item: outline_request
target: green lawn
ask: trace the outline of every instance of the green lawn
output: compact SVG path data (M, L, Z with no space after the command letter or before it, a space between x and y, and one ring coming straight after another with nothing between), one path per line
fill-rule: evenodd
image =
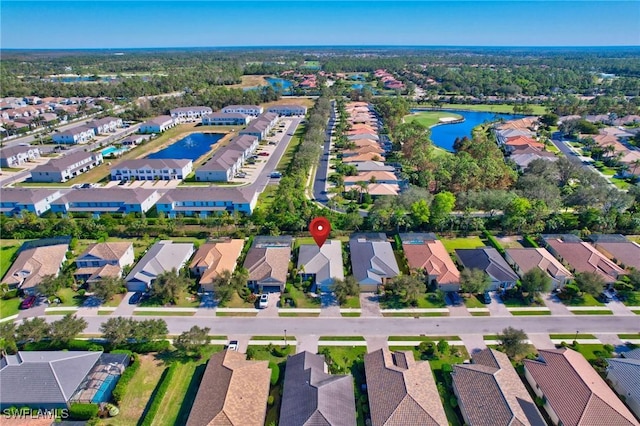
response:
M45 315L56 315L64 316L69 314L73 315L77 313L77 310L70 309L68 310L51 311L45 312Z
M576 339L576 334L568 333L564 334L550 334L549 337L551 339L556 339L572 341ZM578 339L596 339L596 337L592 334L582 333L578 333L577 336Z
M389 336L388 339L389 342L396 341L419 341L419 342L427 340L432 341L438 341L442 340L449 341L461 341L461 338L458 336Z
M606 351L603 344L578 344L577 348L570 345L569 347L579 352L589 361L593 361L599 358L608 358L612 356L611 352Z
M64 288L59 290L56 294L58 298L59 298L61 302L58 306L71 306L80 307L84 301L86 297L81 296L70 288Z
M171 307L188 307L195 308L199 307L200 303L198 297L190 294L179 299L175 305L171 305ZM160 303L160 302L153 298L150 298L140 303L140 307L161 307L165 306Z
M319 341L365 341L365 338L361 336L320 336Z
M441 239L442 242L446 249L449 253L453 253L455 249L473 248L482 247L486 245L479 237L475 236L458 238L448 239Z
M152 354L148 355L140 355L140 367L127 386L124 398L120 404L120 413L118 416L100 421L100 425L105 426L109 425L118 426L130 426L138 423L153 392L156 387L165 368L164 363Z
M515 308L518 307L544 307L545 305L543 301L540 297L536 297L530 304L529 302L523 298L510 298L508 299L502 298L503 302L506 307L511 307Z
M628 291L630 292L625 292L626 296L627 296L625 301L623 303L627 306L640 306L640 291Z
M421 111L416 113L405 116L404 119L405 123L417 122L421 124L426 127L430 127L439 123L441 118L446 117L453 117L460 120L462 116L448 112L436 111Z
M162 310L158 310L156 311L135 311L134 314L136 316L191 316L195 315L195 312L177 312Z
M486 311L483 311L479 312L470 312L471 316L490 316L490 312Z
M618 334L618 337L621 339L640 339L640 333L635 333L637 334L630 333L632 334Z
M265 211L268 211L270 207L274 200L277 189L277 185L267 185L262 193L259 195L257 205L258 206Z
M604 303L597 301L591 294L585 293L579 298L573 299L569 301L563 300L563 303L568 306L604 306Z
M249 340L266 341L282 340L284 339L284 335L278 335L280 336L274 335L270 336L266 335L268 336L252 336ZM296 340L294 336L287 336L287 340Z
M484 304L480 299L478 299L477 295L470 295L468 296L464 296L464 302L466 307L469 308L486 308L488 304Z
M289 293L289 297L295 301L295 308L321 308L321 297L308 297L303 291L298 289L294 286L290 285ZM292 307L289 305L281 302L281 307Z
M360 301L360 297L358 296L349 296L346 301L345 303L340 305L341 308L361 308Z
M441 107L444 109L454 109L474 111L482 111L500 113L513 113L513 106L504 104L476 104L472 105L450 104L445 104ZM548 109L544 106L538 105L530 105L533 111L533 115L542 115L546 113Z
M253 317L257 316L257 312L223 312L217 311L215 316L234 316L249 317Z
M577 311L573 311L571 312L575 315L613 315L613 312L609 310L581 310Z
M14 256L20 247L19 245L8 244L10 240L2 240L0 250L0 278L4 277L4 276L9 269L13 261Z
M419 312L415 313L405 312L393 312L391 313L383 313L383 317L440 317L449 316L449 312Z
M254 308L256 307L255 303L250 303L246 302L239 296L237 292L234 292L230 300L224 303L224 307L229 308Z
M513 310L509 312L514 316L534 316L551 315L551 311L532 311L526 310L528 311L518 310Z
M316 244L313 238L311 237L297 237L299 238L295 238L294 245L294 250L300 247L300 245L307 244L307 245L312 244Z
M121 303L124 298L125 294L115 294L112 299L107 302L102 304L101 306L106 307L117 307Z
M279 171L284 173L287 169L294 156L294 154L301 142L305 131L305 124L300 124L297 128L289 143L286 150L280 160L276 168Z
M342 315L340 316L345 317L360 317L361 315L361 313L357 312L344 312L340 314Z
M5 300L6 299L0 299L0 318L5 318L17 314L19 311L19 307L21 303L21 299L17 297L14 298Z
M169 426L177 424L185 424L189 414L203 374L206 367L206 363L212 354L225 349L221 346L207 346L204 351L203 356L199 359L192 359L173 361L177 363L177 370L174 374L153 421L153 426Z
M319 317L319 313L298 312L279 312L278 315L280 317Z
M385 297L381 299L380 304L381 309L392 309L415 308L428 309L437 308L441 308L446 307L446 303L442 300L439 299L435 293L428 293L426 296L419 298L417 302L417 306L409 306L401 301L398 297Z

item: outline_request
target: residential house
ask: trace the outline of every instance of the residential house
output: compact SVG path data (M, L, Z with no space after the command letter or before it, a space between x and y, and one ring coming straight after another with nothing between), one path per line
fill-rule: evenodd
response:
M379 162L385 162L385 157L379 154L375 153L365 153L357 155L354 156L350 156L342 159L343 163L351 164L361 162L372 162L370 161Z
M145 213L151 209L159 199L160 195L155 189L110 187L112 188L107 188L75 189L68 192L64 195L51 203L52 212L66 214L76 212L88 212L93 213L96 218L102 213L120 213L124 214L133 213Z
M195 177L197 181L230 181L259 146L259 141L256 136L248 135L238 135L230 140L227 145L218 149L208 161L196 170Z
M251 116L241 113L232 113L214 112L216 113L207 114L202 116L202 124L204 125L223 126L246 125L250 122Z
M186 216L196 216L205 218L212 214L218 214L225 211L232 213L235 212L251 214L257 203L258 195L256 191L250 188L216 187L192 187L190 188L177 188L167 191L157 203L157 210L172 218L179 214Z
M316 244L301 244L299 248L298 263L297 268L303 280L312 280L316 287L324 292L329 292L335 280L344 280L342 249L342 243L338 240L328 240L320 247Z
M193 426L225 425L230 426L263 426L265 422L267 405L269 394L271 372L268 361L257 361L247 360L245 354L228 349L212 355L208 362L198 388L186 425Z
M191 106L189 107L183 107L175 108L170 110L170 116L180 122L187 121L193 121L213 112L210 107L202 106Z
M458 270L441 241L432 233L425 234L415 233L400 234L403 249L408 265L411 270L417 270L424 271L428 285L435 286L440 290L445 291L454 291L456 292L460 290L460 274Z
M391 245L388 241L385 234L381 233L370 233L368 234L356 234L352 235L349 242L350 248L353 275L359 283L361 292L372 292L378 290L378 286L382 285L389 279L399 275L400 271Z
M491 284L489 290L506 289L512 288L516 283L519 278L517 274L513 271L509 265L502 257L496 249L491 247L484 247L473 249L456 249L455 252L460 262L464 268L473 269L479 269L487 273L491 280Z
M606 376L607 380L619 395L623 397L627 405L636 416L640 419L640 356L636 357L628 357L627 353L623 353L623 358L617 358L607 359L608 365L606 371ZM635 349L635 353L640 355L640 350Z
M354 134L347 136L347 139L354 142L358 140L362 140L362 139L378 141L380 140L379 136L375 133L361 133L357 134Z
M52 137L54 143L63 144L82 144L87 142L93 139L96 135L94 129L88 126L82 125L60 132L54 133Z
M359 162L353 164L356 168L359 173L363 172L374 171L379 171L394 172L395 168L392 166L386 165L382 162L378 161L365 161Z
M470 426L509 426L513 425L532 426L545 426L545 422L528 392L506 354L492 349L485 349L472 355L472 363L453 365L452 384L461 411L466 424Z
M253 105L229 105L222 108L221 112L228 114L232 113L236 113L243 114L251 116L256 117L264 112L263 106Z
M170 116L165 115L156 117L146 122L142 123L139 129L139 133L161 133L177 125L179 122Z
M504 145L507 152L513 152L515 149L523 147L529 147L537 149L543 151L545 147L544 143L539 142L532 138L527 136L518 135L518 136L507 137Z
M307 112L307 107L300 105L290 104L292 105L274 105L267 108L267 112L274 113L280 116L304 116Z
M101 119L95 120L88 123L87 126L92 129L96 135L101 134L106 134L110 133L115 132L117 128L123 127L123 122L121 118L113 117L106 117Z
M357 185L353 185L348 189L355 190L362 193L366 193L370 195L374 199L381 196L397 196L400 192L400 186L396 184L380 183L370 183L364 187Z
M375 145L366 145L355 147L357 148L342 151L343 158L362 154L370 153L385 154L385 149L381 148L379 144L375 143ZM370 141L366 140L368 142Z
M38 147L27 145L14 145L0 149L0 167L7 168L16 168L27 162L36 160L36 159L40 158L41 153Z
M323 356L304 351L288 357L285 370L284 387L280 411L279 426L309 426L316 425L339 426L356 426L355 400L353 385L353 379L351 375L331 375L327 373L327 366Z
M146 158L140 159L124 160L110 168L111 180L182 180L192 172L193 168L193 162L189 159L153 159Z
M532 147L527 146L525 147L519 147L512 150L510 155L508 158L515 163L519 170L523 171L529 166L532 161L540 159L553 162L557 161L559 157L554 154L550 152L540 150Z
M225 271L232 273L235 269L237 261L242 251L244 244L244 240L240 239L228 239L216 242L209 242L201 245L192 260L189 268L193 275L200 277L199 284L201 291L214 292L213 284L215 279Z
M86 172L103 163L103 155L99 152L90 152L78 151L58 158L52 159L46 163L38 166L31 170L31 180L34 182L65 182Z
M634 268L640 271L640 244L629 240L621 234L591 234L588 238L597 250L613 261L625 268Z
M2 188L2 193L0 199L0 212L8 216L15 216L26 210L39 216L51 208L51 202L62 196L62 192L58 189L52 190L37 188Z
M249 273L248 285L259 291L269 291L274 290L282 292L286 282L291 255L292 237L288 236L256 236L251 247L246 256L243 266Z
M344 176L344 185L347 187L354 185L358 185L360 181L361 182L366 182L367 184L374 183L383 184L398 185L400 181L395 174L395 173L387 171L368 171L366 172L362 172L355 176Z
M49 415L47 410L66 409L74 402L91 403L100 403L109 401L113 387L104 385L116 382L129 364L130 355L124 354L106 354L101 351L20 351L14 355L3 354L0 360L0 393L2 397L0 409L5 410L11 407L30 407L33 413L38 413L42 416Z
M266 112L259 116L254 120L244 129L239 132L239 134L244 135L249 135L257 137L260 140L265 139L276 123L278 119L278 115L270 112Z
M585 272L595 273L601 276L607 284L612 284L617 280L619 276L624 274L624 270L606 257L589 244L581 240L576 236L572 234L564 234L562 235L544 235L542 236L547 249L560 260L567 263L576 273Z
M77 280L90 283L97 282L104 278L111 277L119 278L122 277L123 268L134 263L134 257L133 244L130 242L106 242L91 244L75 261L77 268L74 274Z
M156 243L150 248L139 262L135 266L127 276L125 280L129 291L146 291L150 289L157 276L165 272L173 270L177 273L184 267L194 252L194 245L191 243L175 243L169 240L163 240Z
M553 289L560 289L569 281L573 279L573 275L555 258L545 248L513 248L505 250L505 257L507 261L513 268L516 273L521 277L526 273L533 269L537 268L541 270L551 277Z
M2 284L7 284L10 289L17 288L28 294L36 294L38 286L44 277L48 275L57 276L62 266L66 259L66 254L69 248L68 243L61 243L53 241L51 245L32 246L34 244L23 244L15 260L2 280Z
M392 352L385 347L365 355L364 361L367 389L371 419L371 426L439 425L444 426L449 425L440 397L432 371L428 362L416 362L411 351L398 351Z
M580 353L568 348L551 350L538 349L538 360L524 359L525 377L536 395L544 401L544 408L551 419L554 425L575 426L587 425L636 426L640 425L629 410L588 362Z

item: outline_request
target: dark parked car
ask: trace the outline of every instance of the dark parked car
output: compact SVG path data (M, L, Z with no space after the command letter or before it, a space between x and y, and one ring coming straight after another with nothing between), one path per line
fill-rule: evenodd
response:
M28 309L34 306L37 299L36 296L31 295L31 296L26 297L22 302L20 306L21 309Z
M446 295L448 295L448 298L451 304L455 306L459 306L462 304L462 300L458 293L454 292L450 292Z
M484 292L483 295L483 302L486 304L490 304L491 302L491 297L489 292Z
M142 292L136 292L130 297L129 302L129 304L136 304L140 302L142 298L143 294Z

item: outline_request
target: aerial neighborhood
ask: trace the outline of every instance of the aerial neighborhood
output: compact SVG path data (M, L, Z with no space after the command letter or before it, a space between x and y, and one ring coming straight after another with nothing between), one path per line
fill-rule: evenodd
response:
M164 51L9 53L0 97L0 410L8 425L49 415L42 424L152 425L299 425L640 426L640 122L635 51L576 51L565 57L558 52L467 49L294 48Z

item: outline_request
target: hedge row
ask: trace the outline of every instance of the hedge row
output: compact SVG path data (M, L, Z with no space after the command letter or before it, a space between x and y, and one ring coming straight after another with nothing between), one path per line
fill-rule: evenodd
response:
M492 234L485 230L482 232L489 242L500 254L504 256L505 252L502 246Z
M87 403L71 403L69 411L69 417L74 420L88 420L98 415L99 410L99 406L97 404Z
M529 246L535 248L539 248L539 246L535 240L530 236L524 236L523 239Z
M127 385L132 379L140 367L140 363L139 358L137 354L133 353L132 356L132 361L128 367L125 370L118 381L112 393L112 396L117 405L123 400L126 390ZM119 353L125 353L124 351Z
M141 424L141 426L150 426L153 422L154 418L157 413L159 409L165 394L168 389L170 383L175 372L177 368L177 364L173 363L164 371L162 376L160 380L160 383L154 392L153 400Z

